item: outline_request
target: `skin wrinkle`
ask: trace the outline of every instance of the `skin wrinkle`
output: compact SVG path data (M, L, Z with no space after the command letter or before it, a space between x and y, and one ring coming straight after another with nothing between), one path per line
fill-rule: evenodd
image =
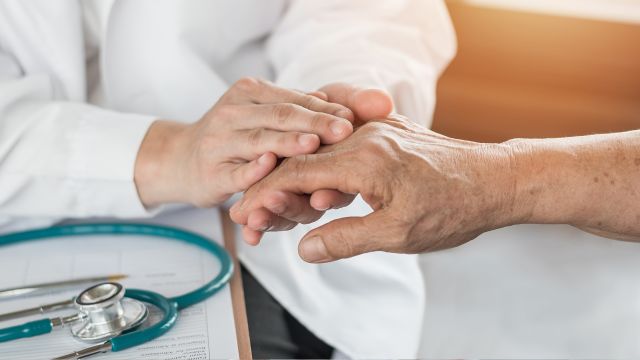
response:
M332 260L378 250L406 253L440 250L464 244L486 231L518 223L566 223L596 234L624 240L638 240L640 236L640 213L634 212L639 200L638 178L640 131L560 139L518 139L499 144L480 144L448 138L418 126L401 117L393 116L364 125L344 141L320 150L327 156L316 158L301 169L309 173L308 184L321 184L323 188L359 193L375 211L366 218L342 219L313 230L302 241L308 240L309 235L320 236L333 254ZM261 206L262 189L292 190L304 188L306 192L316 191L314 187L290 183L291 175L276 171L245 193L246 213Z
M491 180L495 172L478 153L489 154L489 162L504 163L509 167L505 148L494 144L480 144L452 139L429 131L412 123L401 117L393 117L387 121L381 120L365 124L350 137L341 143L320 149L323 155L330 154L331 162L324 162L325 158L313 165L305 160L293 166L293 175L277 170L248 192L242 204L243 211L250 211L253 205L248 203L259 197L272 178L285 188L293 182L306 181L294 173L298 171L309 171L309 176L313 177L312 167L323 163L333 167L343 164L341 168L333 168L332 172L348 171L351 175L337 177L336 189L357 191L373 209L385 214L384 230L392 232L382 240L361 234L372 242L355 247L351 241L361 244L353 234L362 231L361 226L369 222L370 218L358 219L348 223L342 228L336 229L329 224L310 232L305 238L321 233L325 227L334 231L325 234L323 239L333 258L349 256L362 251L384 250L395 252L417 252L437 250L459 245L474 238L484 230L495 227L498 222L492 219L499 208L496 202L512 201L509 194L504 194L502 180L496 182ZM355 154L353 162L341 158L346 152ZM480 164L480 168L464 166L470 162ZM456 204L452 208L435 204ZM421 181L421 186L415 187L415 181ZM379 227L375 234L383 233ZM374 222L371 226L383 226Z
M523 168L531 167L530 163L521 163L527 161L527 157L530 152L527 144L520 139L515 139L505 143L512 146L507 146L509 158L509 164L512 176L512 192L513 196L510 205L511 210L510 217L516 221L527 223L533 216L538 200L537 194L541 193L541 189L537 186L525 185L523 186L519 184L529 184L520 178L524 172ZM518 195L524 189L528 190L530 195L529 200ZM525 172L524 176L527 176Z

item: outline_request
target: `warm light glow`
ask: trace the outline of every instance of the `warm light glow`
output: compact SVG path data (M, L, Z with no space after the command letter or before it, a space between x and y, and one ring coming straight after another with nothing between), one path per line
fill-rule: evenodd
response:
M504 8L539 12L544 13L582 17L640 24L640 0L467 0L467 2L479 5Z

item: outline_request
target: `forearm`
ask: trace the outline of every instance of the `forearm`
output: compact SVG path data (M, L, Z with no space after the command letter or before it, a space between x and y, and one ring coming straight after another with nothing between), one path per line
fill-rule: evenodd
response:
M533 140L514 140L506 143L513 151L514 210L512 214L512 223L565 223L608 237L627 240L640 240L640 192L636 189L640 183L640 131L621 133L557 139Z

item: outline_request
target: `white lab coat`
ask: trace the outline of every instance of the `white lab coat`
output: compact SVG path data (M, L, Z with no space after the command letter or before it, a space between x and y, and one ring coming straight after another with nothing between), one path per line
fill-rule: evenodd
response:
M422 256L427 287L427 307L420 356L425 358L550 359L636 359L640 357L640 244L605 239L563 225L522 225L492 231L461 247Z
M452 56L456 45L443 2L432 0L300 0L138 1L16 0L4 0L0 2L0 232L51 224L64 218L115 217L127 218L153 216L140 202L132 179L136 153L150 123L158 117L194 122L220 97L234 80L246 75L266 77L284 86L311 91L329 82L342 81L385 88L394 96L399 112L428 125L435 101L434 86L440 72ZM269 234L258 248L240 247L240 258L257 279L296 317L313 332L351 357L413 357L417 352L422 322L424 291L416 257L387 254L372 254L323 266L305 264L297 257L297 242L309 226L301 226L290 232ZM333 215L363 213L369 210L361 201Z

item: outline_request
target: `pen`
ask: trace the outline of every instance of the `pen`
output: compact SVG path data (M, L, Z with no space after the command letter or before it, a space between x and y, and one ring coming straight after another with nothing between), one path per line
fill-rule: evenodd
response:
M128 275L120 274L111 274L113 275L100 276L67 280L54 282L35 284L24 286L4 289L0 289L0 299L5 299L25 295L29 295L60 288L64 288L79 285L111 281L117 281L126 278Z

